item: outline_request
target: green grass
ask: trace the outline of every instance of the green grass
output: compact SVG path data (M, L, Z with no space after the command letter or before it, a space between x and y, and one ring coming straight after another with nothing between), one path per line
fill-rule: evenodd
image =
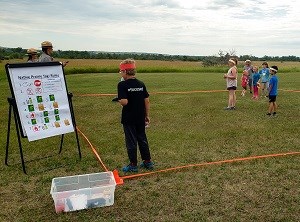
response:
M0 71L0 79L1 141L2 147L0 155L4 163L0 165L1 183L0 221L177 221L298 221L300 209L300 155L255 160L228 164L189 168L184 170L158 174L125 181L124 186L118 186L115 192L115 202L112 207L98 208L69 213L55 214L53 201L49 193L52 178L56 177L99 172L103 171L84 140L80 139L83 158L79 161L74 134L67 134L62 154L58 155L60 136L29 143L23 138L24 154L29 175L22 174L17 142L13 125L9 157L10 166L5 166L4 162L8 106L5 98L10 94L4 72ZM265 116L268 104L267 100L252 101L249 94L242 98L238 94L237 111L224 111L223 107L227 106L227 92L182 94L151 94L151 124L147 131L152 156L158 170L176 166L201 163L250 156L298 151L300 142L299 135L300 93L281 91L278 97L278 118L269 118ZM119 169L128 162L124 144L124 138L120 121L121 106L110 101L115 96L85 97L79 95L91 93L116 93L116 87L120 75L107 73L101 74L67 75L68 90L74 93L73 100L77 124L95 146L109 170ZM213 73L140 73L136 76L146 83L149 92L164 92L225 89L225 84L221 74ZM300 72L279 74L279 88L287 90L299 90ZM44 159L35 159L50 156Z

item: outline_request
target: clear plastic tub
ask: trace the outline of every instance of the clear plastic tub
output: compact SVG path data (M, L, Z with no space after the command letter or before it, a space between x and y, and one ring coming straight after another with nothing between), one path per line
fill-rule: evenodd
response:
M65 177L53 178L50 193L54 201L56 213L62 212L66 212L80 210L90 208L99 207L110 206L114 204L114 194L116 183L112 172L108 172L71 176Z

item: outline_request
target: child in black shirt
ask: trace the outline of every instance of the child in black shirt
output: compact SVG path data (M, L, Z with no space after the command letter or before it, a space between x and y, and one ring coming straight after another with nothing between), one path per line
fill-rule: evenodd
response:
M128 166L123 167L123 172L138 172L137 161L137 144L139 147L140 153L143 161L140 165L140 167L148 169L153 169L153 162L151 161L151 157L149 147L145 130L145 126L149 125L150 121L149 114L150 105L149 96L146 87L143 82L140 81L135 78L136 70L135 61L132 59L127 59L120 63L120 73L125 81L119 82L118 87L118 99L119 103L123 106L122 113L121 122L123 126L127 151L130 162Z

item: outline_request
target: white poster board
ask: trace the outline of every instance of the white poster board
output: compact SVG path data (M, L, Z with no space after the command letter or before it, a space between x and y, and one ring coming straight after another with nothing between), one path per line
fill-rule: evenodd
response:
M8 66L8 70L14 97L15 98L22 129L24 135L27 136L29 141L37 140L67 133L74 132L67 91L62 65L59 63L54 63L50 65L40 63L36 63L36 65L15 65Z

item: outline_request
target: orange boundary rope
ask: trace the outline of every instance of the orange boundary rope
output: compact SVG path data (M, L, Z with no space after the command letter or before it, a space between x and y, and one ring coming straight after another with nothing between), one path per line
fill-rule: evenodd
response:
M116 96L117 94L104 93L96 94L98 93L94 94L79 94L75 96L79 96L81 97L90 96L96 96L94 97L99 96Z
M221 92L225 92L228 90L196 90L192 91L181 91L165 92L156 92L148 93L153 95L158 94L185 94L200 93L204 93ZM86 97L92 96L90 97L95 97L100 96L98 97L105 96L115 96L118 94L102 93L98 93L93 94L79 94L75 96Z
M299 93L300 91L300 90L282 90L284 89L280 90L280 91L289 92L294 92Z
M104 169L107 173L109 171L108 169L103 162L98 153L92 144L82 131L77 127L76 128L78 131L84 138L90 146L90 147L92 151L95 155L100 164Z
M195 90L191 91L182 91L164 92L156 92L148 93L152 95L163 94L184 94L201 93L205 93L222 92L227 92L227 90ZM76 96L85 97L94 97L111 96L115 96L118 94L106 93L97 93L95 94L79 94ZM300 90L285 90L283 89L279 91L290 92L299 93L300 91Z
M117 171L116 170L113 172L114 176L119 180L117 181L122 181L122 182L118 184L122 184L124 179L129 179L160 173L164 173L170 171L185 169L185 168L198 167L212 165L216 165L220 164L237 162L253 160L257 159L261 159L275 157L280 157L290 155L300 155L300 152L288 152L290 153L269 154L257 156L253 156L240 158L230 159L218 161L209 162L197 164L192 164L181 166L169 168L161 170L148 172L139 174L136 174L124 176L119 176ZM107 173L109 171L101 159L100 156L97 151L89 140L81 130L77 127L78 132L81 134L90 146L99 163L104 169Z
M290 152L290 153L270 154L258 156L252 156L248 157L231 159L218 161L202 163L198 164L191 164L183 166L174 167L161 170L144 173L125 176L119 177L122 179L130 179L143 176L148 175L165 172L176 170L185 169L183 168L197 167L211 165L215 165L219 164L236 162L252 160L256 159L260 159L273 157L277 157L291 155L299 155L300 153L300 152Z
M129 175L127 176L123 176L119 177L117 169L113 173L120 183L118 184L122 184L124 179L130 179L154 174L183 169L193 167L197 167L211 165L215 165L219 164L236 162L247 161L256 159L260 159L274 157L280 157L290 155L299 155L300 153L300 152L290 152L288 153L270 154L258 156L252 156L248 157L231 159L218 161L202 163L198 164L191 164L182 166L174 167L156 171L148 172L140 174ZM221 92L228 91L226 90L195 90L195 91L173 92L155 92L150 94L181 94L202 93ZM82 131L77 127L76 127L78 131L84 138L87 141L100 164L104 169L106 172L109 171L101 159L98 153L92 144ZM114 96L117 94L82 94L80 95L76 95L79 96ZM291 92L300 92L300 90L282 90L280 91Z
M136 174L125 176L119 176L117 171L115 170L113 173L115 177L116 177L118 181L122 181L118 184L123 184L123 180L126 179L131 179L144 176L151 175L151 174L164 173L170 171L179 170L192 167L199 167L204 166L221 164L225 163L229 163L245 161L259 159L263 159L273 157L279 157L291 155L299 155L300 153L300 152L288 152L290 153L285 153L269 154L258 156L254 156L238 158L225 160L216 161L204 163L192 164L181 166L168 168L166 169L148 172L144 173ZM92 150L100 164L107 173L109 171L101 159L99 154L90 141L81 130L77 127L78 132L80 133L90 146Z

